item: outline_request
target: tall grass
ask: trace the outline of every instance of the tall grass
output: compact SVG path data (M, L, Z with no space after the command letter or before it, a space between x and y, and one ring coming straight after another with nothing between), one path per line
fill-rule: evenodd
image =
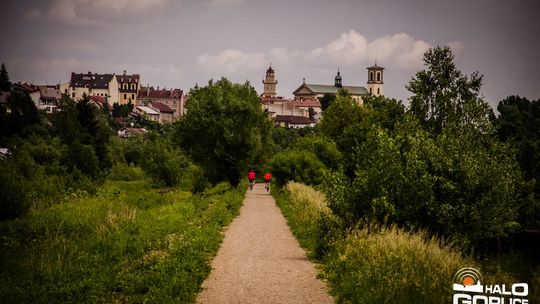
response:
M439 240L429 236L423 231L405 231L394 226L386 227L368 225L349 230L341 230L338 219L332 215L326 204L323 195L307 186L290 182L281 193L278 189L273 192L294 233L305 248L313 253L319 246L327 246L319 255L311 254L322 263L323 275L331 284L331 290L338 303L451 303L453 276L457 270L463 267L478 267L476 262L464 256L457 250L441 245Z
M227 184L221 184L199 195L191 195L190 191L177 189L163 194L151 187L150 180L132 181L108 181L95 196L83 195L74 195L48 209L38 210L23 218L0 223L0 298L2 303L143 303L176 303L193 302L201 284L210 271L210 263L217 250L222 239L221 229L235 217L243 200L243 188L231 189Z

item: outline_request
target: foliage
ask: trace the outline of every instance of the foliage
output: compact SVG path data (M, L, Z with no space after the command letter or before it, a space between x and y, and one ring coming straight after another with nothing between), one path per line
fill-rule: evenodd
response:
M389 302L410 303L447 303L451 301L453 292L450 282L453 274L465 265L478 268L474 262L464 257L457 250L440 245L440 241L435 238L430 238L426 232L409 232L393 226L387 228L374 226L356 229L348 233L344 238L337 241L333 249L325 258L324 275L332 284L332 293L336 295L337 303L385 303Z
M340 171L342 164L342 157L341 153L337 148L336 144L330 139L318 136L312 135L308 135L297 139L292 147L293 150L303 150L311 152L325 165L325 167L331 170L335 170Z
M145 175L141 168L129 165L121 162L116 164L112 167L109 176L108 174L108 179L114 181L134 181L143 179Z
M112 112L112 116L115 117L126 117L132 112L134 107L130 100L127 104L125 104L119 105L118 103L114 103L113 105Z
M434 134L439 134L447 125L472 126L483 129L490 123L488 119L491 112L490 106L480 98L480 91L483 76L475 71L469 78L456 68L454 61L454 56L450 48L438 46L427 51L424 55L424 63L428 69L417 72L406 87L413 95L410 99L410 112L416 115L423 125Z
M214 183L223 180L228 180L234 186L238 185L241 177L249 167L261 163L266 157L265 153L270 141L270 122L261 109L256 91L247 81L244 85L230 83L227 79L223 78L216 82L210 81L206 87L193 88L190 92L190 98L187 104L188 112L178 125L177 139L188 154L204 171L209 180Z
M0 71L0 91L10 91L11 89L11 84L8 72L6 67L4 63L2 63Z
M422 129L413 117L409 117L405 122L397 124L395 134L375 126L365 132L361 130L364 140L356 145L351 158L356 167L353 179L337 175L325 177L322 188L328 196L330 208L350 226L361 220L375 220L382 223L387 221L411 228L424 227L447 238L455 238L479 246L491 238L503 237L516 230L517 208L519 201L519 189L523 183L508 147L472 129L449 130L435 139Z
M9 97L7 106L10 110L1 115L2 120L0 123L1 130L0 131L0 140L5 142L10 137L20 136L24 137L28 136L28 133L34 133L30 129L34 128L41 123L41 118L36 106L30 97L26 92L16 90L11 92Z
M287 182L292 181L302 182L311 185L316 185L321 183L326 168L324 164L318 159L316 155L311 152L304 150L287 150L278 154L270 161L269 166L276 183L279 185L285 185Z
M188 160L179 150L173 149L171 145L162 140L156 140L152 141L148 141L145 146L144 151L145 156L141 164L142 167L147 176L151 177L156 183L169 187L176 186L180 181L182 172L188 165Z
M16 220L0 222L0 237L2 241L2 258L0 262L0 296L5 303L55 303L59 302L136 303L150 302L171 303L193 303L203 281L211 270L210 263L217 251L223 237L222 230L237 214L243 198L244 186L234 190L222 185L215 191L211 188L205 195L193 196L188 191L176 191L163 194L151 188L148 181L140 180L129 182L107 182L96 196L73 194L66 197L65 204L56 205L50 208L33 212L29 216Z
M338 303L376 303L395 302L398 298L400 303L444 303L450 301L452 294L450 281L454 273L465 265L475 267L477 263L463 256L455 249L441 245L438 239L429 237L428 233L421 231L411 232L400 229L394 226L386 227L375 225L365 225L349 230L344 230L339 221L330 211L326 205L325 196L309 187L301 184L289 183L282 191L276 190L272 191L292 230L302 246L322 263L322 276L330 281L332 292L336 297Z
M31 202L30 198L27 194L25 187L26 186L23 177L16 167L9 163L9 160L0 160L0 220L11 219L26 214L31 206Z
M327 109L332 103L335 100L336 96L335 94L327 93L325 93L321 99L320 101L321 105L321 108L323 111Z
M508 143L516 149L517 153L517 159L525 178L529 183L528 187L533 189L533 191L527 190L524 191L528 197L524 198L524 203L521 207L521 220L525 227L532 229L540 229L540 124L540 100L529 101L528 99L517 96L509 96L500 102L497 109L500 114L494 121L498 136L501 140Z
M295 141L300 135L298 129L290 128L286 128L276 127L272 129L272 141L275 146L274 148L276 153L284 150L291 147Z

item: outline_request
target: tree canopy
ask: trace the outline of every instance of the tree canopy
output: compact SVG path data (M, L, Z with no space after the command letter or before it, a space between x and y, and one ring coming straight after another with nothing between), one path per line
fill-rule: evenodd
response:
M0 91L10 91L11 87L11 85L8 72L6 67L4 63L2 63L0 70Z
M468 125L482 128L488 123L491 110L490 105L481 99L480 94L483 76L476 72L472 73L470 77L463 75L461 71L456 68L454 61L454 56L450 48L438 46L427 51L423 58L426 69L418 72L405 87L413 94L410 98L410 112L417 116L423 125L429 130L438 135L447 125L455 125L459 126Z
M226 179L234 186L238 185L241 177L250 167L260 164L265 157L265 151L269 148L271 123L262 110L259 104L258 94L248 81L244 84L235 84L224 78L216 82L210 81L206 87L196 87L190 91L190 98L186 105L188 112L178 125L177 140L193 160L200 165L211 182L218 182Z

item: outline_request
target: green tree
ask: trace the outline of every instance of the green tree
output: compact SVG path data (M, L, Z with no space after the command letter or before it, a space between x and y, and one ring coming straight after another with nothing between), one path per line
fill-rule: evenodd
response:
M276 183L279 185L285 185L287 182L292 181L301 182L310 185L317 185L321 183L326 170L325 166L317 157L314 153L306 150L288 150L277 154L276 154L269 164L270 170L272 173Z
M182 171L188 167L189 163L187 159L180 151L173 149L170 143L160 139L154 139L156 140L146 142L144 148L144 157L142 160L141 165L147 176L151 177L156 183L171 187L177 185L180 181Z
M321 108L323 111L327 109L336 98L336 95L334 94L329 93L325 93L321 99Z
M2 63L0 71L0 91L10 91L11 89L11 84L8 72L6 67L4 63Z
M517 153L517 159L525 178L528 182L533 191L528 191L525 189L524 197L520 212L521 221L526 228L535 229L540 229L540 130L540 100L529 101L528 99L517 96L510 96L499 102L497 109L500 114L494 121L495 126L499 138L514 147Z
M80 139L81 143L91 145L94 149L99 162L99 167L103 170L108 170L112 165L111 156L110 158L108 145L111 134L105 115L99 111L99 109L93 104L88 96L85 96L76 103L77 114L77 119L83 131Z
M21 135L28 131L28 128L39 125L41 122L41 118L38 109L28 94L28 93L20 91L13 91L8 98L8 103L9 111L4 116L5 121L1 124L4 129L2 135L10 137L10 136Z
M480 91L482 84L482 75L475 71L469 78L456 68L454 61L454 56L450 48L438 46L427 51L424 55L424 63L428 68L418 72L405 87L413 94L410 98L410 112L417 116L425 127L436 134L440 134L447 125L452 124L460 126L467 125L482 128L488 124L491 109L487 103L480 98Z
M241 177L249 168L262 163L266 156L265 152L270 143L270 133L271 123L265 115L260 106L257 93L249 83L241 84L234 84L224 78L216 82L209 81L208 86L195 88L190 91L190 98L187 104L188 112L178 125L177 140L195 162L199 164L211 182L227 180L234 186L238 185Z
M300 151L304 150L313 153L328 169L333 170L340 171L342 166L342 154L337 148L336 144L330 139L318 136L313 135L309 135L297 139L293 146L293 150Z

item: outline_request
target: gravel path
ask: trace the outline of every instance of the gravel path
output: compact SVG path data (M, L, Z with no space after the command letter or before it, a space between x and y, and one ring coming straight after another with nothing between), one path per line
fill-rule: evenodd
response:
M212 264L212 272L203 284L203 291L198 295L197 302L202 303L333 303L333 299L328 295L326 285L316 278L316 270L314 266L307 258L303 250L291 232L273 198L264 190L264 184L256 184L253 191L248 191L238 217L232 222L227 231L223 242Z

